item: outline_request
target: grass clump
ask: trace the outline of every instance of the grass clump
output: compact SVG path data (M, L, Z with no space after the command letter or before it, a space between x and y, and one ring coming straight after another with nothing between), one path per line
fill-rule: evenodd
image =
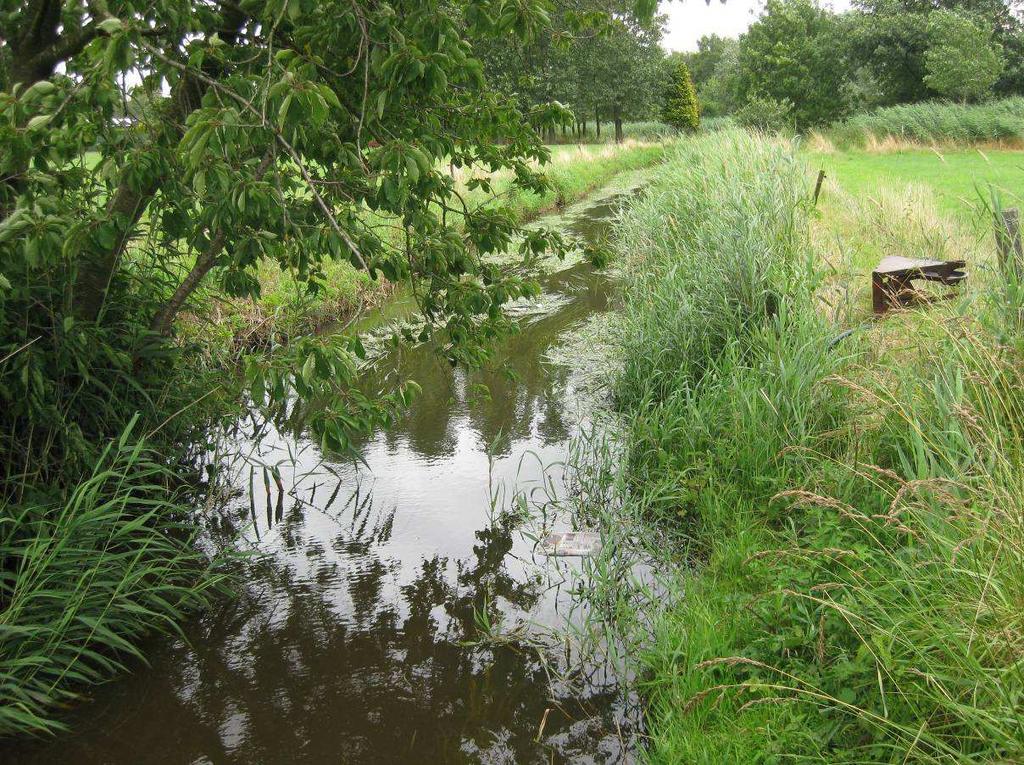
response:
M103 681L124 668L125 660L141 658L140 641L153 632L175 633L189 611L205 605L211 595L223 589L224 581L195 543L196 529L185 503L168 494L167 483L175 478L168 469L152 459L130 430L104 450L92 474L71 490L65 502L52 503L33 501L0 504L0 714L0 736L18 733L51 733L63 727L55 715L77 696L82 687Z
M649 701L650 760L658 762L1015 762L1024 758L1021 651L1024 646L1024 514L1024 339L1019 322L1022 291L972 273L977 289L960 301L898 314L836 344L835 339L856 313L836 299L818 249L822 235L806 201L808 173L787 145L726 131L677 149L646 198L626 213L620 245L629 261L622 342L626 358L617 397L629 417L626 501L654 522L686 530L692 570L667 581L669 607L655 614L640 661L642 687ZM903 239L903 246L931 246L925 234Z
M1019 143L1024 137L1024 98L1015 97L986 103L973 105L936 101L886 107L857 115L829 131L837 142L846 146L864 147L885 139L892 139L929 144L936 143L970 144L975 143Z

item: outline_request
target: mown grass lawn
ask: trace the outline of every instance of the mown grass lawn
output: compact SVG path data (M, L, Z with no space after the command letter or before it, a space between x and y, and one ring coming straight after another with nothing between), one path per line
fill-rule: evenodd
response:
M1024 198L1024 151L963 149L952 150L923 148L895 152L839 151L826 153L808 152L808 159L813 167L824 169L831 183L837 184L850 194L859 197L869 196L882 186L923 185L933 189L940 212L967 218L976 218L983 205L990 197L990 187L994 187L1001 195L1004 206L1019 206Z

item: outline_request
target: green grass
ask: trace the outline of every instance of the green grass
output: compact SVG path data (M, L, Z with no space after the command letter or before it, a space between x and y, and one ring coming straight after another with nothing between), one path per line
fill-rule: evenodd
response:
M194 543L196 529L188 519L190 509L167 488L175 476L146 453L130 429L104 451L92 474L71 490L65 503L52 504L30 501L17 505L0 505L0 605L0 735L51 733L63 727L56 716L88 685L102 682L123 669L126 660L141 658L140 641L154 632L175 633L189 612L206 604L212 595L223 590L224 580Z
M649 761L671 763L774 762L1017 762L1024 758L1024 674L1020 658L1024 652L1024 360L1023 289L978 271L962 300L895 314L834 345L836 334L858 320L856 306L836 297L823 247L862 216L863 240L883 250L895 231L906 256L931 253L942 217L923 196L898 189L812 213L807 199L812 171L787 145L728 130L679 145L645 196L625 214L619 243L627 270L620 345L625 358L615 397L628 419L623 485L627 516L675 530L690 568L664 575L663 609L626 623L642 625L638 673L648 702Z
M941 212L966 217L977 216L982 203L990 199L989 186L994 187L1004 198L1008 206L1020 204L1024 190L1024 152L1007 150L947 149L906 149L898 151L879 153L858 150L823 153L810 151L808 161L815 167L825 169L831 184L837 184L848 193L863 197L869 196L885 186L916 184L926 186L934 191Z

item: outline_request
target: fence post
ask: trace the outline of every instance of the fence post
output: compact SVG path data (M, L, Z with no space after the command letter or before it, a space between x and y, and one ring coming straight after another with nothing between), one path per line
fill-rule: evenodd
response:
M1016 277L1020 278L1024 269L1024 249L1021 238L1019 212L1017 208L1009 208L997 212L996 223L996 240L1000 270L1005 276L1009 276L1011 267Z
M822 185L823 181L826 176L825 172L822 168L818 173L817 180L815 186L813 198L813 206L816 206Z

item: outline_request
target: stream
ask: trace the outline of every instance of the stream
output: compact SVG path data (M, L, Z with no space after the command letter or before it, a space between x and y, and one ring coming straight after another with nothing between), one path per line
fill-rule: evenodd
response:
M255 423L240 424L239 443L253 445L254 453L237 470L237 491L217 513L262 555L246 565L252 571L238 598L214 608L187 626L184 639L163 639L131 674L96 689L69 714L70 733L3 753L18 763L472 763L632 762L640 720L637 703L610 667L580 654L558 636L585 621L586 564L581 559L544 557L536 541L542 531L571 529L573 521L547 509L566 491L563 462L571 441L589 419L580 359L554 352L589 319L607 310L614 278L584 262L565 262L542 276L543 297L517 309L521 330L502 344L494 364L473 372L452 368L427 348L405 349L393 364L402 376L417 381L423 390L397 425L360 443L364 463L322 455L314 442L273 431L257 440ZM636 190L639 174L541 223L593 240L605 236L621 202ZM265 484L261 465L277 466L282 480Z

